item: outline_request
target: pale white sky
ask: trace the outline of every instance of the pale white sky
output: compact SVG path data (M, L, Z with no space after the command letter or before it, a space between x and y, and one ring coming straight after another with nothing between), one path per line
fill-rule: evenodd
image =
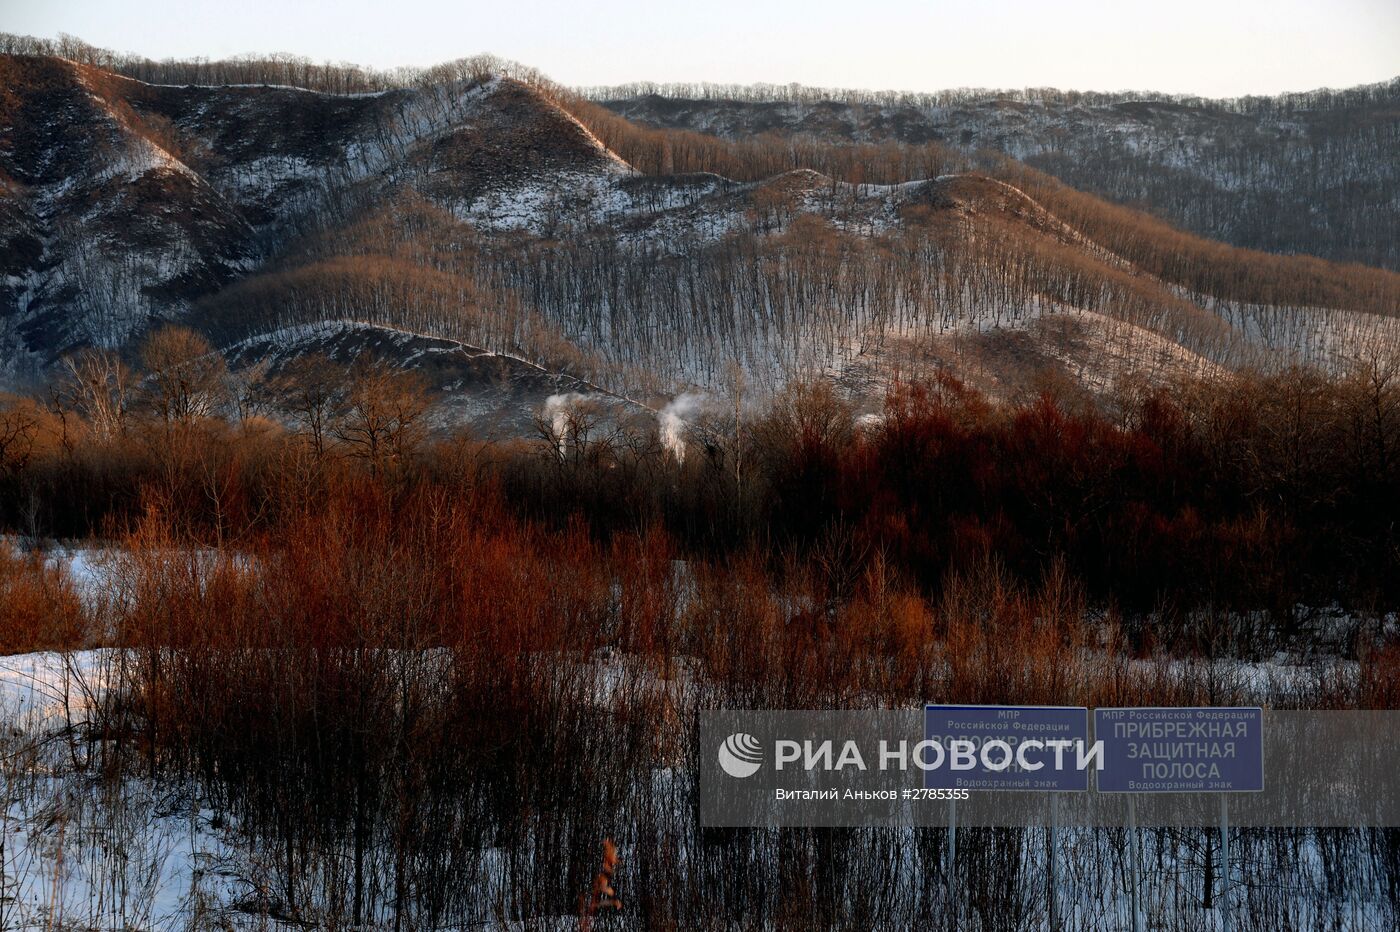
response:
M567 84L611 84L635 80L799 83L828 86L930 90L959 86L1153 90L1223 96L1366 84L1400 75L1400 3L1395 0L967 0L783 0L491 0L234 0L0 0L0 31L52 37L66 31L99 46L161 58L282 51L379 67L427 64L487 51L526 63Z

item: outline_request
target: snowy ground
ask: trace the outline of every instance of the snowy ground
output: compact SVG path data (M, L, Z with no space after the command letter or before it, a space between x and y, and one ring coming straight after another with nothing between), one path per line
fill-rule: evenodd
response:
M176 798L163 798L144 781L104 781L95 775L84 730L94 704L103 700L116 657L111 651L88 651L66 655L43 653L0 658L0 928L11 930L74 928L109 929L164 929L202 927L201 917L230 911L244 893L238 854L222 840L213 812L195 810Z

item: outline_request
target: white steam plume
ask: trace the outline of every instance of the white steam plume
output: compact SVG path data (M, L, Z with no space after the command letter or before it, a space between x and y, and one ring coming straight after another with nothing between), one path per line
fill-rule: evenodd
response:
M685 433L687 420L692 419L708 405L708 396L698 393L681 393L657 413L659 438L664 448L674 456L678 463L683 463L686 451Z
M556 441L561 455L565 453L569 438L570 418L575 408L589 399L588 395L572 392L548 396L544 404L544 419L549 423L552 434Z

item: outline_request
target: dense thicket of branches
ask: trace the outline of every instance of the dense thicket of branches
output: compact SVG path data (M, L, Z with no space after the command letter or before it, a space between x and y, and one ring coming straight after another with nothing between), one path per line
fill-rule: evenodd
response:
M0 432L4 522L26 532L81 536L126 527L157 501L191 538L223 540L271 529L344 470L437 487L461 472L498 485L521 515L554 524L576 513L601 537L640 527L664 528L687 553L736 553L761 543L769 553L819 554L840 547L832 573L858 575L873 558L932 593L954 573L997 560L1016 578L1032 581L1060 562L1094 599L1141 614L1161 610L1178 619L1201 609L1264 610L1287 628L1297 605L1340 604L1373 611L1400 605L1400 542L1392 517L1400 506L1400 377L1380 361L1333 380L1311 370L1195 381L1157 389L1125 381L1105 408L1075 394L1047 393L1014 406L995 405L949 377L893 392L876 427L857 428L854 410L823 383L793 385L762 412L718 405L685 428L682 463L673 436L664 444L651 417L630 424L603 417L549 439L543 447L477 444L458 437L427 443L424 392L409 376L370 366L337 376L328 362L307 363L267 383L232 376L205 341L187 331L165 330L150 339L138 378L113 357L90 353L74 361L68 381L47 405L19 399L5 404ZM264 418L276 413L292 430Z
M891 560L853 547L860 538L836 533L808 552L691 552L654 525L599 536L578 520L528 520L472 468L440 468L373 477L362 471L275 470L291 492L274 521L257 521L222 549L189 547L188 502L152 496L111 555L111 598L56 604L79 623L76 635L110 644L90 728L74 731L72 756L117 788L138 784L218 821L221 839L238 853L239 911L317 927L452 929L588 913L587 891L609 838L624 859L612 878L629 925L656 931L758 921L795 928L927 928L997 930L1033 924L1044 914L1043 836L1038 829L960 830L957 869L947 861L944 830L707 830L696 823L699 746L696 717L704 709L907 708L925 702L1123 705L1246 704L1268 688L1224 658L1141 654L1117 613L1101 613L1061 565L1029 584L985 562L950 576L935 597L910 582ZM1395 915L1400 860L1392 830L1248 830L1234 834L1239 930L1316 927L1313 917L1366 907L1369 915ZM1266 699L1274 707L1395 708L1398 654L1375 624L1342 626L1356 634L1360 655L1349 676L1326 664L1291 674ZM1200 867L1210 834L1180 828L1145 833L1142 881L1155 927L1179 932L1200 928ZM1063 906L1074 929L1120 930L1127 883L1122 831L1061 831L1064 863L1073 863L1076 893ZM0 558L0 618L62 586L35 560L21 569ZM778 406L798 447L850 428L810 393ZM1198 620L1195 642L1220 645L1248 626L1227 615ZM74 807L65 852L82 852L91 815ZM121 816L126 798L113 790L99 798Z

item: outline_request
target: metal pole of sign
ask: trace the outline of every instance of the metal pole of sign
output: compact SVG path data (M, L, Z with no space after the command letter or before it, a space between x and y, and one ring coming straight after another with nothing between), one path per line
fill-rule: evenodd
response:
M1139 907L1139 889L1140 885L1138 839L1134 796L1130 793L1127 798L1127 811L1130 879L1130 896L1131 922L1133 932L1143 932L1142 918Z
M956 801L950 798L948 809L948 843L946 876L949 902L950 917L952 921L952 928L957 929L957 906L955 884L957 845L956 840L957 827L956 818Z
M1233 926L1230 897L1231 889L1231 851L1228 814L1228 794L1221 793L1220 798L1220 823L1222 858L1221 889L1218 901L1222 916L1222 925L1224 932L1231 932Z
M1058 887L1057 848L1058 794L1050 793L1050 817L1047 829L1048 867L1048 906L1049 932L1059 932Z

